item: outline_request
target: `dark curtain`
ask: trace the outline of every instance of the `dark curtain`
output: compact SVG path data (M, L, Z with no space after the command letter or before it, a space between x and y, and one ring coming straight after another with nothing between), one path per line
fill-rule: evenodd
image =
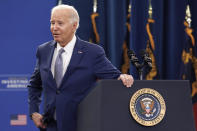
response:
M96 18L96 24L98 32L100 38L100 42L98 44L102 46L105 49L107 57L111 60L114 65L120 69L121 65L122 53L122 45L125 37L126 29L125 23L126 21L126 10L128 5L126 0L115 0L117 1L111 0L97 0L97 12L99 16L97 17ZM68 4L73 6L77 9L80 16L80 27L77 32L77 35L81 38L87 41L89 41L90 37L92 36L93 30L91 20L91 15L93 12L93 0L82 0L84 1L76 0L63 0L63 4Z
M181 56L183 45L186 41L183 22L184 22L187 0L152 0L153 16L155 22L152 26L152 33L155 44L155 57L158 71L158 75L157 79L180 79L180 69L179 67L182 63ZM128 5L128 0L97 0L97 12L99 15L96 19L96 24L98 32L100 39L99 45L103 46L106 52L107 56L112 62L116 66L120 69L122 62L122 45L124 41L126 33L126 25L125 27ZM149 0L129 0L132 4L130 24L131 24L130 43L130 49L134 50L139 58L139 53L141 49L145 49L146 47L148 36L146 30L146 26L148 18L148 14ZM63 0L63 3L66 4L72 5L78 10L80 17L80 27L77 32L78 36L83 39L89 41L93 31L91 20L91 15L93 12L93 0L86 0L82 1L78 0ZM193 33L196 38L197 35L196 31L197 25L197 19L195 5L197 6L196 1L194 0L189 3L191 8L192 20ZM131 69L130 73L133 74L138 79L137 73L131 64Z
M186 5L186 1L182 0L162 0L158 1L156 0L152 0L152 5L153 13L152 18L156 21L152 25L152 33L155 44L155 55L156 63L158 71L158 75L157 79L180 79L180 70L179 66L181 63L181 54L185 38L184 28L183 21L184 23ZM131 24L132 28L130 38L131 36L131 49L135 50L136 54L140 57L138 52L142 49L146 48L148 37L145 27L148 19L148 15L149 1L139 0L135 0L137 1L132 1L132 13Z
M139 51L143 49L147 49L147 45L151 43L150 40L150 35L148 35L146 27L148 23L150 27L149 29L151 33L154 43L154 49L155 50L151 49L153 56L155 64L155 69L156 73L152 79L183 79L181 74L185 69L185 65L183 66L182 54L183 50L188 44L188 37L186 33L184 24L186 13L186 6L189 5L190 7L192 24L190 25L193 30L192 35L197 40L197 0L151 0L152 10L152 18L150 19L148 12L149 8L150 0L97 0L97 12L99 16L95 17L95 22L99 36L100 40L97 44L103 46L106 52L107 57L111 60L114 65L120 69L123 62L123 51L122 46L126 39L125 39L129 34L129 43L128 47L135 52L141 63L142 61ZM81 19L80 22L80 27L77 32L77 35L83 39L89 41L94 33L90 16L93 12L93 0L63 0L63 3L66 4L73 5L78 11ZM131 13L130 21L131 31L129 32L127 31L126 22L128 22L127 16L128 12L128 3L132 4L131 5ZM137 71L133 66L134 65L130 65L130 74L134 75L135 80L139 78ZM197 103L197 99L195 91L197 87L191 90L195 94L193 97L193 103ZM197 83L197 63L194 67L193 71L196 71L195 76L192 76ZM197 49L196 44L193 48L195 58ZM146 78L146 74L144 74L144 78ZM152 24L150 21L148 20L152 20ZM192 68L192 65L188 66Z

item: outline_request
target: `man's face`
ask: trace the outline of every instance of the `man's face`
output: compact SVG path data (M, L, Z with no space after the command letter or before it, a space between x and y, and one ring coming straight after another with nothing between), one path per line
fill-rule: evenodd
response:
M60 43L60 45L64 46L70 42L76 30L76 23L71 23L70 17L69 16L70 10L62 9L56 9L58 10L54 10L51 15L51 30L53 37L56 42Z

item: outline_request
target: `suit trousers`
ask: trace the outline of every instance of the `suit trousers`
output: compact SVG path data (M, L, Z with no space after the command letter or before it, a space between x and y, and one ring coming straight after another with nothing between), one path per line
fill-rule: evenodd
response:
M58 131L57 128L57 123L54 119L54 121L52 121L48 124L46 129L40 129L40 131Z

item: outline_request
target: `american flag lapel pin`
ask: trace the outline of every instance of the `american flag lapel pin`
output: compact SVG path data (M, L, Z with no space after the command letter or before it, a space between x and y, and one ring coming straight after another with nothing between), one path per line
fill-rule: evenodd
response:
M82 54L83 52L82 51L78 51L78 54Z

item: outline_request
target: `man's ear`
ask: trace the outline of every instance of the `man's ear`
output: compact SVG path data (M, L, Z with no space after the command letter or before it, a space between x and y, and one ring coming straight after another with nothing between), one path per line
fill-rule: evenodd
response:
M75 31L77 28L78 23L76 22L75 21L72 25L72 27Z

